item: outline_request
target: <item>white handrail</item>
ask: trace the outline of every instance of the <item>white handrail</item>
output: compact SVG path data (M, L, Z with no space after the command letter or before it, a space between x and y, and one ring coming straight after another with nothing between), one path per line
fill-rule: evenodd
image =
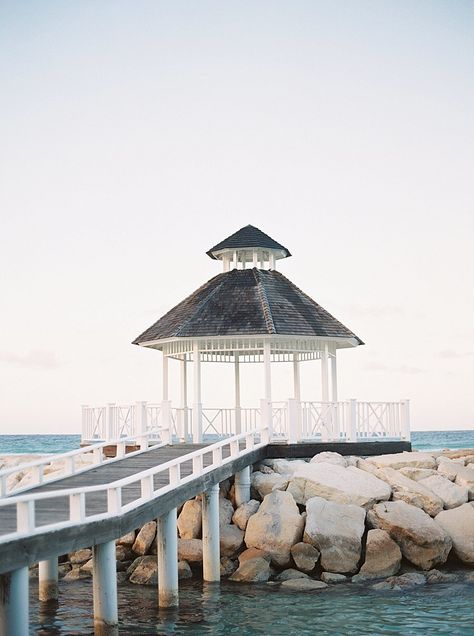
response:
M177 487L249 453L255 449L267 445L269 441L268 428L261 428L220 441L146 470L107 484L36 493L26 494L0 499L0 508L8 506L17 506L17 531L0 536L0 543L24 536L29 536L76 525L116 517L130 511L162 494ZM35 520L35 505L37 501L55 499L58 498L68 498L69 506L69 519L37 527ZM107 496L107 511L87 515L85 503L86 494L104 492ZM140 496L127 504L122 504L122 489L140 481ZM168 471L168 483L155 489L153 479L155 475ZM192 473L185 477L181 477L181 465L192 460ZM203 456L212 452L212 462L208 467L203 467ZM222 449L228 445L231 453L227 458L223 458ZM245 448L241 450L239 443L245 440Z
M121 459L126 455L131 457L149 449L148 439L157 433L153 431L94 444L60 454L51 454L34 461L17 465L0 471L0 497L5 497L14 492L16 494L40 485L44 483L52 483L60 479L85 472L105 462L110 463ZM21 488L8 488L8 478L15 473L19 473L36 468L33 481ZM59 461L66 461L63 470L53 471L46 475L44 469ZM102 449L112 445L117 445L116 456L109 458L103 456ZM75 458L92 454L93 462L77 467ZM126 444L132 442L139 443L140 449L126 454ZM165 434L165 440L159 444L154 444L153 448L165 445L169 440Z

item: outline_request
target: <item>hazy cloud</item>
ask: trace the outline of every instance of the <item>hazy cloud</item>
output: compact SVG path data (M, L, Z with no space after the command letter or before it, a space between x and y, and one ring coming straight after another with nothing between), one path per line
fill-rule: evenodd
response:
M469 357L474 355L474 352L470 351L466 352L459 352L452 350L444 350L437 353L437 356L441 358L448 359L453 359Z
M42 368L44 369L61 367L61 363L58 361L54 352L46 350L32 350L24 354L2 351L0 351L0 362L26 368Z
M394 305L371 305L365 304L363 305L348 305L343 308L345 312L349 315L371 316L376 317L386 317L403 315L405 312L402 307Z
M417 367L407 365L393 366L393 367L377 362L370 362L365 365L365 369L371 371L382 371L388 373L396 373L413 375L425 373L425 370Z

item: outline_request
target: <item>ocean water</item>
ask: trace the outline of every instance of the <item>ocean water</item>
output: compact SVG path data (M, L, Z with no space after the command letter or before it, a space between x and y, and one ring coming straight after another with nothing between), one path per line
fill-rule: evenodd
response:
M61 453L79 448L80 442L80 435L0 435L0 455L13 454L36 453L40 454ZM448 448L452 449L465 448L474 448L474 430L462 430L458 431L412 431L412 445L415 450L434 450Z
M157 588L126 583L119 585L119 635L169 634L263 636L311 635L338 636L387 636L391 635L416 636L474 636L474 583L463 582L461 575L459 583L420 586L408 591L377 592L369 587L348 583L331 587L321 592L302 593L286 592L277 586L235 584L225 581L218 584L205 584L198 575L194 580L180 582L180 607L176 610L161 610L157 608ZM58 635L94 635L91 580L71 582L60 581L60 603L39 604L36 580L32 579L30 589L30 634L35 636ZM67 451L79 447L80 435L55 436L45 435L19 436L0 436L0 455L8 453L51 453ZM412 432L413 447L420 450L447 448L474 448L474 431Z

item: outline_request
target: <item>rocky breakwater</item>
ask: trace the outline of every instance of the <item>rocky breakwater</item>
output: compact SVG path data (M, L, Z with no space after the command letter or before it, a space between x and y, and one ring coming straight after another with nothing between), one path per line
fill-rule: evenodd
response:
M286 590L315 592L340 583L370 585L378 589L400 590L416 585L450 581L459 578L474 580L474 449L456 453L450 452L429 453L413 452L367 458L346 457L330 452L320 453L309 460L267 460L253 467L251 482L251 500L236 507L232 479L220 484L220 529L221 575L238 585L244 583L268 583ZM151 522L116 541L117 566L119 581L155 585L157 580L156 522ZM202 576L202 508L200 496L185 503L178 512L178 541L179 575L182 579ZM87 549L62 557L61 572L65 580L74 580L91 576L91 551Z

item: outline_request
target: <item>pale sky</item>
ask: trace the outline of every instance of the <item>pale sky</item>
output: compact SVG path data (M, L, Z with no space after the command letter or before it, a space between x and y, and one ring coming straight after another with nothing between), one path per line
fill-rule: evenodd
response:
M80 433L80 405L161 399L161 353L130 345L133 338L221 269L205 255L206 250L247 223L255 225L289 248L294 256L277 264L281 271L364 340L367 345L339 354L339 397L379 401L410 398L413 429L474 428L473 182L474 172L474 3L470 0L371 0L195 2L167 1L1 1L0 6L0 408L0 433ZM231 367L205 364L203 382L204 406L232 406ZM256 406L263 393L262 369L248 365L243 370L243 405ZM303 367L303 398L319 400L319 370L314 362ZM291 393L291 371L283 364L274 373L274 399L286 399ZM176 396L177 363L172 364L172 397Z

